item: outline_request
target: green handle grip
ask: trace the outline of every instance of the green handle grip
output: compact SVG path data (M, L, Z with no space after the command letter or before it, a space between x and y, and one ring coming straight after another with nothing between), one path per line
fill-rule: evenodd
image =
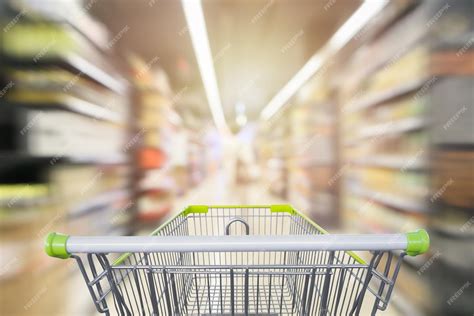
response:
M414 232L412 232L406 233L407 239L407 247L406 251L408 255L412 256L416 256L420 254L422 254L428 251L430 244L430 239L428 234L426 230L422 229L421 229Z
M52 232L46 236L44 247L45 251L49 256L57 258L66 259L70 257L70 254L67 252L66 245L67 240L70 236L58 233Z

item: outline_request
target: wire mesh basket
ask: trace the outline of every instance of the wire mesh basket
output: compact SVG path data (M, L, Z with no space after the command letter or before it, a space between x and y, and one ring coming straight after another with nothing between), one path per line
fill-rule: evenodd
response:
M406 254L415 255L425 252L429 246L429 238L425 230L405 234L355 235L329 234L305 216L287 205L266 206L190 206L154 231L151 236L109 237L81 237L51 233L46 240L46 252L53 257L76 259L96 308L100 313L126 315L344 315L374 314L387 307L403 258ZM366 261L351 251L360 251ZM403 250L398 255L395 250Z

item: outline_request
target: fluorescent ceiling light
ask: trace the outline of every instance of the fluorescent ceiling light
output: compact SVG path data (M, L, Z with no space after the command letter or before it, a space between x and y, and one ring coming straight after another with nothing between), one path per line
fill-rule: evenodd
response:
M329 42L329 46L332 50L337 51L349 42L369 21L371 19L383 9L387 3L387 0L382 0L368 1L366 0L356 11L336 32L331 38Z
M321 57L316 54L311 58L283 88L272 99L266 107L262 110L261 117L265 120L267 120L276 113L307 80L321 67L322 61Z
M365 1L354 13L335 33L324 47L323 47L314 55L310 59L294 76L271 100L261 113L261 118L266 121L273 116L303 85L309 79L315 74L331 55L333 55L346 44L377 14L384 8L388 1L386 0L375 0L371 1Z
M201 1L197 0L181 0L186 19L194 50L203 82L207 98L214 121L218 129L224 131L228 131L228 129L222 107L216 78L214 66L208 38L207 31L202 8Z

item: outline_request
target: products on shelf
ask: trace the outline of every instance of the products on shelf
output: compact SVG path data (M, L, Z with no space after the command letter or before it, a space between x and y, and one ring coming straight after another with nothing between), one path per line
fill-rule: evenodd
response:
M15 7L5 10L10 4L0 4L0 26L21 13L21 18L0 33L0 85L2 89L0 100L0 242L2 247L0 282L0 312L7 315L68 314L64 309L70 303L71 291L65 287L58 291L54 285L70 281L67 268L60 268L45 256L41 246L46 235L51 231L69 231L78 235L107 235L128 234L132 210L129 169L126 164L129 158L123 142L128 132L128 115L127 85L122 75L109 60L115 51L98 49L99 34L108 36L102 25L91 37L86 29L79 30L66 20L51 16L22 1L25 8L15 11ZM91 21L91 17L84 13L84 19Z
M452 149L440 149L435 151L433 159L434 161L433 170L434 174L433 181L433 188L434 192L432 198L440 201L445 204L468 209L474 209L474 172L472 172L474 165L474 150Z
M467 43L456 39L469 37L469 25L466 14L469 1L460 1L436 21L436 26L426 28L426 18L434 16L444 4L440 1L431 1L414 6L371 39L346 63L350 66L339 77L348 79L339 91L341 131L341 166L347 166L342 173L341 206L347 228L360 231L381 233L403 231L426 226L433 234L431 255L418 262L407 260L412 274L417 273L417 280L412 288L403 288L403 300L414 302L422 307L421 314L434 310L433 301L446 302L449 298L444 291L430 290L432 280L440 280L446 278L432 275L442 273L439 269L423 267L431 257L435 255L436 266L445 269L462 269L459 265L444 258L462 256L461 252L466 250L467 243L462 243L473 235L463 228L469 220L469 215L455 221L454 213L469 212L474 204L471 172L473 165L472 149L473 123L472 109L468 106L472 101L472 60L468 66L467 56L471 49L453 56ZM462 304L458 307L442 304L446 314L457 314L463 309ZM418 290L424 298L414 299L411 294L420 297ZM447 25L458 25L453 29L446 29ZM370 61L371 67L360 61ZM466 262L468 255L458 261Z

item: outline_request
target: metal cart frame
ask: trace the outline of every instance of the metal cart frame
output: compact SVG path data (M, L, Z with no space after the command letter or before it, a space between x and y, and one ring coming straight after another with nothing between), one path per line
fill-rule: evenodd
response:
M74 258L77 262L97 310L101 313L127 315L343 315L375 314L387 307L403 258L407 254L414 256L427 251L429 246L429 235L423 230L405 234L364 235L329 234L311 220L288 205L254 206L201 206L188 207L154 231L151 236L108 237L81 237L52 233L46 238L45 250L51 256L62 258ZM368 258L367 262L351 251L360 251Z

